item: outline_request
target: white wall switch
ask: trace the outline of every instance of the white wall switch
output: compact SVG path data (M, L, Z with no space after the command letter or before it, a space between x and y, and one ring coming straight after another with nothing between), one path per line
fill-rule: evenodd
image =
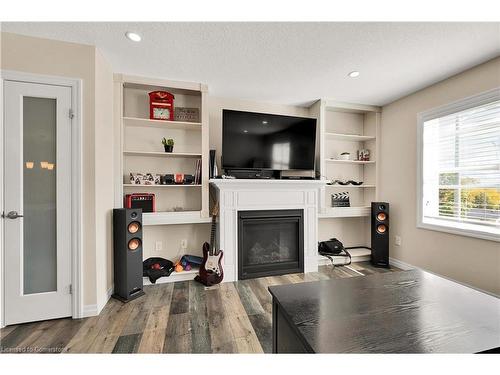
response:
M401 246L401 237L397 235L395 237L395 245L397 246Z
M188 240L184 239L182 240L181 241L181 247L183 250L187 249L187 241Z
M161 252L162 250L162 242L160 241L156 241L155 244L155 251L157 252Z

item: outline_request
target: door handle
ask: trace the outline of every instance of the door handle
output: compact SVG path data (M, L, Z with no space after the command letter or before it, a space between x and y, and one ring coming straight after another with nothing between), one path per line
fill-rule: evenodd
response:
M21 217L23 217L24 216L17 213L19 212L15 211L11 211L6 214L7 215L3 214L2 213L2 217L9 219L15 219Z

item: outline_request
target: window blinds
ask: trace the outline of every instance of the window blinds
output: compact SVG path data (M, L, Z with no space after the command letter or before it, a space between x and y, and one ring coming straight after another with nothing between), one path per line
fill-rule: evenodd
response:
M462 222L486 226L500 226L500 100L492 102L426 121L423 124L423 208L423 217L458 222Z

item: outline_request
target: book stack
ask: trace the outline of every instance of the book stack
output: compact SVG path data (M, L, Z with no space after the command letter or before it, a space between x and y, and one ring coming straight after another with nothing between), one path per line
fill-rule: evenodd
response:
M194 178L194 184L201 184L201 171L202 161L201 159L197 159L196 162Z

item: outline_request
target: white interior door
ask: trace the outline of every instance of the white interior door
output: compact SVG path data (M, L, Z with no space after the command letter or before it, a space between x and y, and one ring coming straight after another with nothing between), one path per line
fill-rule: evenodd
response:
M4 81L4 211L2 220L4 227L4 287L5 325L72 316L71 291L71 122L69 116L72 92L70 87L10 81Z

